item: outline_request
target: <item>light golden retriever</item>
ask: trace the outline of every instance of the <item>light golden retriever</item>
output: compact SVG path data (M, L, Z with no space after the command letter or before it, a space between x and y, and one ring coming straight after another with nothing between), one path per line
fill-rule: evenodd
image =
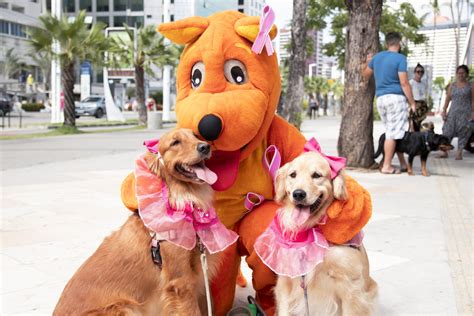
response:
M161 242L162 270L153 262L150 249L151 235L137 214L132 214L120 229L106 238L96 251L78 270L67 284L54 311L54 315L207 315L204 281L200 260L200 253L197 247L191 252L165 241ZM210 186L198 178L193 170L193 166L202 166L205 159L210 158L210 148L208 144L200 141L194 136L191 130L177 129L163 136L158 144L163 163L159 162L157 155L149 153L145 159L153 172L159 174L168 187L170 205L177 206L190 202L204 209L210 208L213 200L213 192ZM220 261L218 254L212 255L207 254L210 280L215 274Z
M370 315L377 290L377 285L369 275L369 265L367 255L363 245L359 249L346 246L332 246L327 251L323 262L317 265L315 269L304 277L307 290L310 315ZM331 180L329 164L319 153L309 152L303 154L285 165L277 172L276 185L276 201L283 205L280 215L280 222L283 230L295 233L303 229L315 227L326 213L328 207L334 199L347 199L347 193L343 173ZM303 290L301 286L302 279L279 276L275 290L278 315L282 316L291 315L306 315L306 306ZM294 212L309 212L309 215L294 214Z

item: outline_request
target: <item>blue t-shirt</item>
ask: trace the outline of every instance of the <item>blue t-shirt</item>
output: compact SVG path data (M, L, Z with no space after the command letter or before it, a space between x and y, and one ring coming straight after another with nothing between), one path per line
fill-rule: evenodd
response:
M407 57L399 53L388 51L384 51L379 53L378 53L373 57L368 66L373 70L376 84L376 95L377 97L389 94L394 94L405 95L401 87L398 72L407 72Z

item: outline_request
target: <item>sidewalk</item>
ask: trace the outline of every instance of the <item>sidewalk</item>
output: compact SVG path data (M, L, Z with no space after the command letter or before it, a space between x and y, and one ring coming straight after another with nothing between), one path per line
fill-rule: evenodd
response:
M135 157L143 151L141 143L144 139L156 137L161 133L141 131L51 137L49 138L0 142L2 151L1 192L2 196L1 241L1 261L2 281L0 290L2 315L50 315L65 284L75 271L111 231L119 227L129 214L120 202L119 191L121 180L132 170ZM473 184L474 156L466 152L464 161L434 159L433 153L427 163L431 177L422 177L419 159L415 159L415 176L401 175L383 175L377 172L349 171L373 196L373 216L365 230L365 244L368 251L373 276L380 288L378 315L470 315L472 311L472 210L474 199ZM317 137L324 151L335 155L339 122L337 118L325 117L314 121L305 121L301 129L307 137ZM377 138L384 131L379 121L375 123L374 134ZM247 289L239 289L238 299L243 299ZM442 126L436 120L437 129Z

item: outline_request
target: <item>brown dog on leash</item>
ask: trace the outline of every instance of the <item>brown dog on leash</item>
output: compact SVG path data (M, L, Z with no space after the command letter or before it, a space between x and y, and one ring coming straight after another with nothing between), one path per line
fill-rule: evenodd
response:
M78 270L67 284L54 311L55 315L207 315L205 288L198 246L189 251L167 241L159 242L162 266L155 264L151 254L152 235L138 214L132 214L120 229L106 238L96 251ZM210 186L198 177L195 171L204 169L204 160L210 157L210 146L196 138L190 130L178 129L167 134L161 138L158 149L161 156L149 153L145 157L149 170L159 175L168 188L168 201L171 206L181 205L191 203L202 209L210 209L213 201L213 192ZM215 275L220 261L218 254L212 255L207 254L209 279Z

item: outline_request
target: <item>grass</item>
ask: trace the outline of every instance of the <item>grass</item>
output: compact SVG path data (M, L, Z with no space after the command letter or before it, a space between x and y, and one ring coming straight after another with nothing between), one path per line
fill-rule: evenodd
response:
M79 127L84 127L105 126L113 126L132 125L138 125L138 119L126 119L125 122L119 121L109 121L101 119L98 120L85 122L80 122L76 121L76 126ZM62 126L62 123L54 123L52 124L48 124L48 127L52 127L54 128Z
M59 127L44 133L21 134L19 135L4 135L0 136L0 140L10 140L27 139L44 137L61 136L66 135L85 134L106 133L111 132L115 132L137 130L144 129L144 126L137 126L130 128L125 127L123 128L118 128L110 129L110 128L102 130L88 131L81 131L77 127L63 126L59 126Z

